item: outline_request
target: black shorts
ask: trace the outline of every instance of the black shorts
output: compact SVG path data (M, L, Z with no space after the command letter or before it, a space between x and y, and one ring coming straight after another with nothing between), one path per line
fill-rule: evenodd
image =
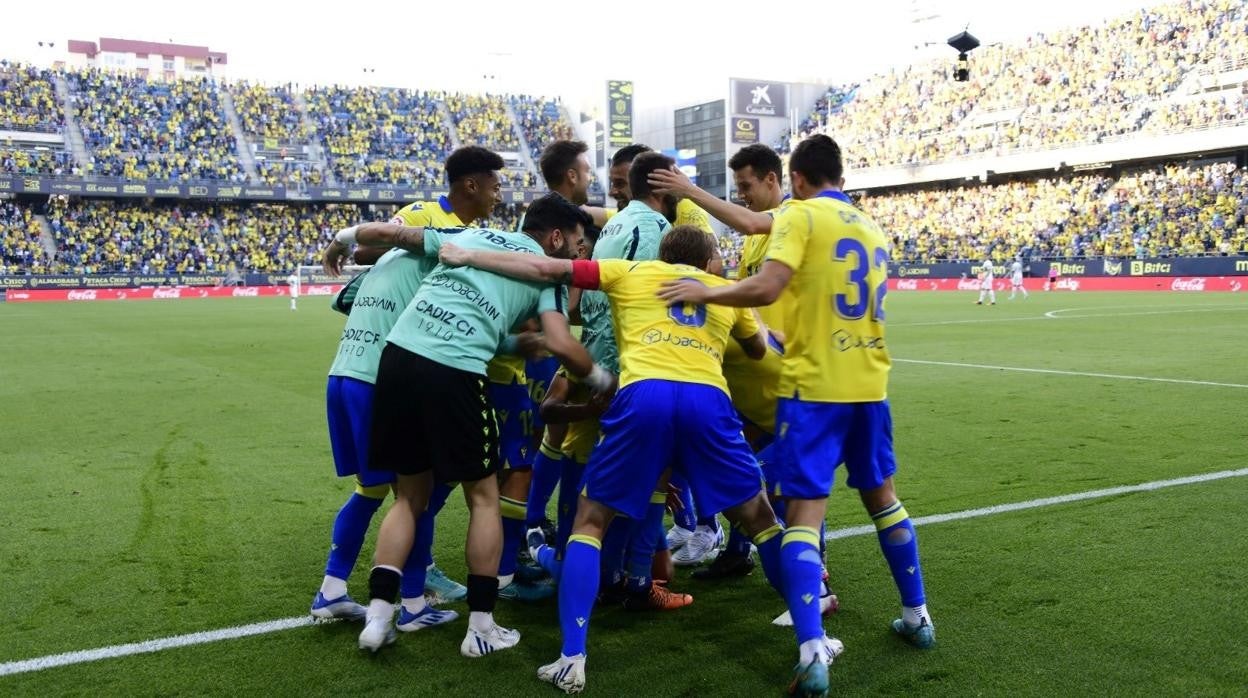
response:
M437 482L472 482L495 474L500 466L497 426L486 388L487 377L440 364L387 342L382 352L375 386L369 455L369 469L409 475L432 471Z

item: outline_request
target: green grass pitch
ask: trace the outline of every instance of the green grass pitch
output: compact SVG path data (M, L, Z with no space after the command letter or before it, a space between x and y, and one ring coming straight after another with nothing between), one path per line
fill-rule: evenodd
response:
M0 503L0 663L297 616L305 613L321 577L332 519L350 487L333 477L323 410L324 378L342 322L322 298L304 298L293 314L284 298L0 305L3 494ZM837 695L1242 695L1248 688L1248 539L1240 527L1248 508L1248 476L922 526L918 538L940 646L926 654L906 647L886 631L898 601L873 535L830 542L827 562L843 608L826 626L848 646L831 671ZM890 348L897 359L1214 382L1222 386L897 362L891 384L899 461L898 492L916 517L1248 466L1248 297L1228 294L1044 294L977 308L974 293L894 294L889 297ZM457 656L465 621L408 636L374 658L354 648L358 625L331 624L0 677L1 695L345 695L403 692L410 695L556 695L534 672L558 654L557 608L553 600L533 607L499 602L499 621L525 633L519 648L473 661ZM758 573L726 587L694 583L681 571L672 585L697 599L689 609L660 615L599 612L591 632L588 694L603 696L780 696L796 656L791 633L768 622L784 608ZM435 554L442 568L462 580L464 505L456 497L440 521ZM837 484L828 519L832 529L867 523L856 497ZM351 583L357 598L364 597L370 539Z

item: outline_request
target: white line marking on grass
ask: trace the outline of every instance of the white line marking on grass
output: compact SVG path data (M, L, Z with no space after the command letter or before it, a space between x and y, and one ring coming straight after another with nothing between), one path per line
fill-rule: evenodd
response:
M0 677L84 663L265 634L312 625L316 623L306 615L296 617L168 637L140 642L46 656L0 664ZM1202 483L1224 479L1248 476L1248 468L1244 468L1109 488L920 517L913 519L915 525L942 523L1139 492L1145 492L1177 486ZM874 526L865 525L827 531L825 540L835 540L876 533Z
M1248 384L1227 383L1208 381L1126 375L1020 367L974 364L968 363L892 358L893 362L941 366L1008 371L1069 376L1090 377L1121 380L1127 380L1221 387L1248 389Z
M1025 501L920 517L911 520L914 525L934 524L1006 513L1140 492L1144 492L1178 486L1202 483L1224 479L1248 476L1248 468L1244 468L1164 480L1148 482L1135 485L1121 486ZM824 536L827 541L877 533L874 525L864 525L828 531Z
M270 633L314 624L312 618L303 616L175 636L90 650L77 651L0 664L0 676L39 671L58 667L132 655L156 652L182 647Z
M1248 310L1248 304L1240 306L1203 307L1195 309L1116 313L1096 313L1073 315L1060 314L1078 311L1100 310L1108 309L1104 307L1082 308L1068 308L1049 311L1042 315L995 318L982 318L906 323L890 323L888 327L919 327L1025 321L1111 318L1146 315L1157 315L1202 312L1242 311ZM1122 306L1126 307L1142 307L1140 306Z

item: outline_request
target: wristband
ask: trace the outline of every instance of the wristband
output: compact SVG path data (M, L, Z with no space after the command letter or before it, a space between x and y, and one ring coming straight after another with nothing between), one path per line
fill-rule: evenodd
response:
M596 363L594 363L590 373L584 378L584 382L595 392L604 392L610 388L615 377L600 365Z
M356 236L359 225L340 230L335 236L334 240L348 248L356 244Z

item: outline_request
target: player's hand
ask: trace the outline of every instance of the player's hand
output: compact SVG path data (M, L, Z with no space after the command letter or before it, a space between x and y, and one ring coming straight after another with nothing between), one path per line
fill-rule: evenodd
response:
M591 415L595 418L601 417L608 409L615 393L615 385L607 392L593 393L586 405Z
M547 355L545 343L543 335L537 332L526 331L516 334L516 344L518 353L528 359L537 360Z
M705 303L710 289L703 284L689 279L666 282L658 292L658 297L669 304L682 303L692 303L696 304Z
M681 488L669 482L667 489L666 500L666 508L668 512L674 515L678 512L683 510L683 503L680 496L682 492Z
M692 181L676 167L665 170L661 169L655 170L648 175L648 181L654 192L661 195L666 194L674 194L680 196L689 196L696 188Z
M472 259L472 251L466 250L448 242L443 244L439 251L439 259L443 264L454 267L469 266Z
M350 252L349 247L335 240L326 249L323 255L323 268L326 273L335 277L340 276L343 264L349 256Z

